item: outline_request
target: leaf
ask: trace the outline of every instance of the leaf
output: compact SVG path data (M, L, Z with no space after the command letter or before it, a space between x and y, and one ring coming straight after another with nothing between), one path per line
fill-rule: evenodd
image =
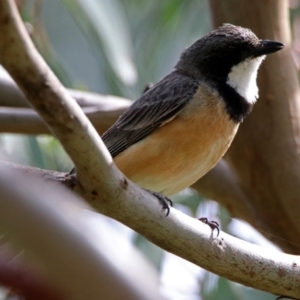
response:
M117 0L103 0L99 1L95 0L62 0L68 10L79 26L88 37L93 40L97 47L103 50L111 67L122 82L127 85L132 85L136 83L137 79L137 73L135 65L133 61L133 50L131 37L126 16L122 4Z

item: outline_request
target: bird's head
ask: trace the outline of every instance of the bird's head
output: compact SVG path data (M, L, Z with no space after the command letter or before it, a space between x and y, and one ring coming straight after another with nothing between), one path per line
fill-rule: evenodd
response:
M220 81L225 82L233 88L250 103L254 103L257 97L258 91L256 84L257 71L261 63L266 55L281 50L284 46L282 43L268 40L260 40L251 30L230 24L224 24L198 40L191 46L183 52L177 65L176 69L193 76L213 81Z

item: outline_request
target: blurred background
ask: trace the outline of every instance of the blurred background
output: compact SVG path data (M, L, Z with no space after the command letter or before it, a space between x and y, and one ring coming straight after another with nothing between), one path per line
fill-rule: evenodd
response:
M155 83L172 70L181 52L193 42L211 30L210 16L208 4L205 0L154 0L150 1L140 0L18 0L17 3L28 30L36 46L48 64L66 87L104 94L116 95L133 100L139 97L147 84ZM178 300L183 299L274 299L273 295L250 289L218 277L160 249L136 233L114 221L99 217L96 221L105 224L105 231L112 231L114 236L125 244L130 242L149 260L159 273L162 291L166 299ZM71 162L56 139L48 135L32 136L0 134L1 158L5 160L46 169L61 171L68 171L73 167ZM226 211L215 202L208 199L203 199L190 188L173 198L176 207L187 214L198 217L204 215L210 219L219 220L223 230L248 241L278 250L249 225L239 220L232 220ZM300 39L300 4L298 0L290 0L291 24L294 36L294 53L295 63L299 68ZM9 297L5 288L1 299L14 299ZM104 226L97 223L99 228L99 235L103 234ZM2 69L0 75L5 76Z

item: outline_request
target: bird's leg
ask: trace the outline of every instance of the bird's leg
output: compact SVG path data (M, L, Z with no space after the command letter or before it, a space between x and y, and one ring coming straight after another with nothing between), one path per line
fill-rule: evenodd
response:
M289 299L298 300L296 298L292 298L292 297L281 295L282 296L278 296L276 299L276 300L283 299Z
M76 170L74 166L68 174L71 175L75 174L76 172Z
M214 221L209 221L206 217L203 217L199 218L199 220L211 227L211 228L213 232L216 228L217 232L217 237L219 236L220 230L220 226L218 222Z
M173 204L172 200L165 196L159 193L155 192L145 189L145 190L155 196L159 201L163 208L167 210L166 215L167 216L168 216L170 211L170 207L174 206L173 205Z

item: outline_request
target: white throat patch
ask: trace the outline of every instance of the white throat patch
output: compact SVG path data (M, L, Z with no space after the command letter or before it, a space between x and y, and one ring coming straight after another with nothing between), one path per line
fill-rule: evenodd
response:
M250 60L246 60L231 68L227 78L227 84L236 90L248 103L253 104L255 103L258 96L258 88L256 82L258 68L264 59L265 55Z

